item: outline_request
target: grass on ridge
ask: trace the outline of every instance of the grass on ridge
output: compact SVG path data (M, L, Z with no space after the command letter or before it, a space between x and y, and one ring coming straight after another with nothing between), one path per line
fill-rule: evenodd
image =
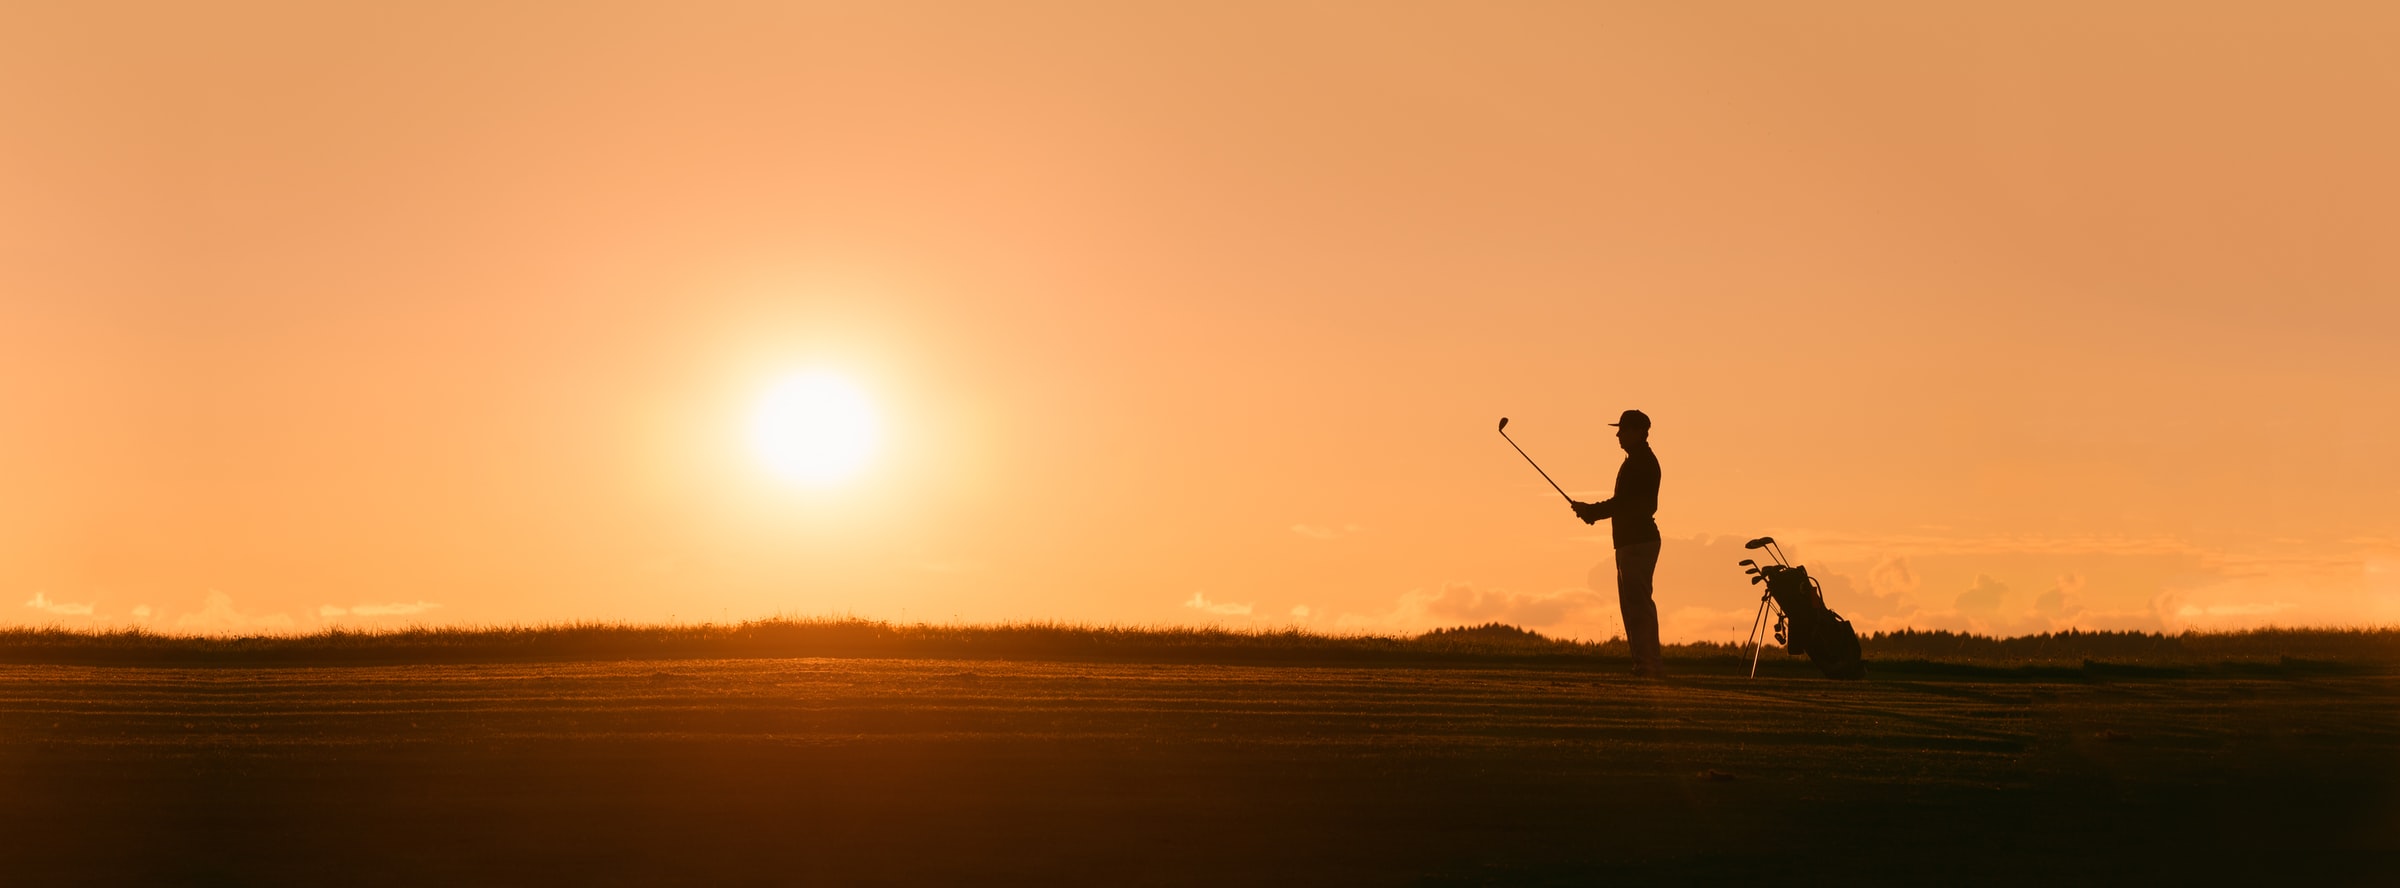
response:
M851 618L793 619L780 617L732 624L648 625L582 622L527 626L429 627L369 631L330 629L306 635L214 636L171 635L135 629L96 632L46 628L0 629L0 663L154 666L249 666L776 657L866 657L1318 664L1534 663L1612 668L1629 657L1624 641L1586 642L1554 639L1500 623L1438 630L1417 636L1331 635L1295 629L1111 626L1046 622L969 625L900 624ZM2224 633L2065 632L2004 638L1923 629L1871 634L1862 643L1871 667L1924 663L1990 667L2075 666L2088 662L2139 665L2184 665L2252 661L2322 661L2361 664L2400 664L2400 628L2374 629L2269 629ZM1751 651L1732 642L1667 645L1670 660L1748 663ZM1768 664L1791 659L1770 646Z
M1039 622L974 625L899 624L851 618L813 619L774 618L729 624L650 625L579 621L535 626L426 627L365 631L334 628L303 635L210 636L165 634L137 629L92 632L49 628L0 629L0 662L255 665L363 662L437 662L648 658L843 657L1250 661L1332 661L1494 656L1514 657L1626 655L1622 641L1596 643L1556 640L1513 628L1499 634L1482 628L1439 631L1415 638L1369 635L1328 635L1295 629L1251 630L1182 626L1138 627Z
M2229 632L2150 633L2130 631L2068 631L2003 638L1938 630L1906 630L1871 634L1861 640L1868 661L1909 659L1995 664L2096 661L2114 663L2184 663L2282 659L2368 663L2400 663L2400 628L2268 628Z

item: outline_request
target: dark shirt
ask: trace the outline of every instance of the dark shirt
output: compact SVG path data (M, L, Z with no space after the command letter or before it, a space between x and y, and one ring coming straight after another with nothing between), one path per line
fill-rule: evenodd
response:
M1628 452L1616 478L1612 498L1599 504L1603 515L1611 520L1613 545L1617 548L1662 541L1661 532L1655 520L1662 470L1653 451L1645 445Z

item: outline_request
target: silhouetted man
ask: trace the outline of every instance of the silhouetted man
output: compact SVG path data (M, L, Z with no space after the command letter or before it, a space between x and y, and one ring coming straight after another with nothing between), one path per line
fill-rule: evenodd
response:
M1620 444L1627 454L1617 475L1611 499L1596 503L1573 502L1574 513L1588 524L1604 519L1612 520L1612 538L1616 554L1618 591L1621 613L1637 676L1663 677L1657 613L1653 597L1653 577L1663 539L1655 520L1661 476L1659 462L1647 443L1651 420L1639 410L1625 410L1616 424Z

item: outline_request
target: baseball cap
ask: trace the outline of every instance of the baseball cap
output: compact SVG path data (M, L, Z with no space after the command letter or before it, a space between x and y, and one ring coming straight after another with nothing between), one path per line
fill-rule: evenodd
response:
M1629 410L1623 412L1618 423L1612 423L1608 425L1634 428L1646 430L1651 427L1651 420L1646 414L1639 410Z

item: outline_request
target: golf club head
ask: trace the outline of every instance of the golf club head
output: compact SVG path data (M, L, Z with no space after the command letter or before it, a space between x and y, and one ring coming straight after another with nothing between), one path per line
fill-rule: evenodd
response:
M1759 549L1774 542L1773 537L1763 537L1754 539L1745 544L1745 549Z
M1738 565L1756 567L1756 561L1748 559L1744 559L1738 562Z
M1751 582L1754 585L1764 582L1767 578L1763 575L1753 575Z
M1499 430L1504 432L1505 428L1509 421L1507 417L1501 417L1498 422L1498 430Z
M1759 570L1755 568L1750 568L1745 571L1746 574L1755 575L1761 574Z

